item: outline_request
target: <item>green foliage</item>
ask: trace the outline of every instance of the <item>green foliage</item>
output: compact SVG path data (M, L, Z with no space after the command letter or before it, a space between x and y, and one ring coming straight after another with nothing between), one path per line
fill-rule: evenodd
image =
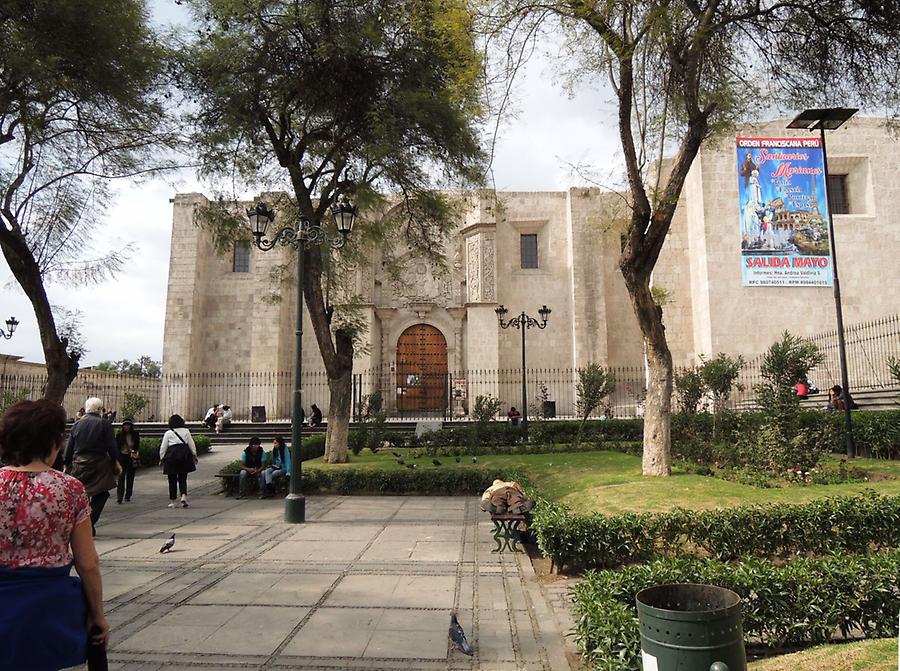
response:
M558 503L543 501L535 508L533 524L542 551L558 565L579 568L612 568L657 557L676 556L693 553L729 561L745 555L768 559L802 554L821 555L842 552L864 552L871 547L897 547L900 543L900 496L882 497L869 493L861 496L822 499L799 505L783 504L758 505L706 511L691 511L679 509L664 513L628 513L612 516L600 514L579 514Z
M674 383L680 404L682 413L693 414L697 413L699 407L704 393L704 384L698 368L688 368L677 372L674 376Z
M475 402L471 414L472 418L482 430L487 423L493 421L500 409L502 402L489 394L476 396Z
M733 358L723 353L719 353L715 358L706 361L701 354L701 364L698 370L702 382L713 396L714 402L714 411L718 412L723 409L731 394L735 382L744 363L744 358L740 356Z
M590 572L571 588L576 625L575 640L589 667L597 671L632 671L640 667L640 647L634 595L641 589L661 584L682 583L714 584L734 591L742 598L742 625L745 639L763 646L807 645L828 642L836 630L846 637L850 635L877 638L897 635L897 612L900 607L900 594L896 587L896 577L900 572L900 549L880 553L836 556L821 559L798 559L780 567L752 557L733 564L689 557L666 559L617 571Z
M114 362L107 360L99 363L92 367L96 370L126 375L145 377L156 379L161 378L161 362L154 360L150 357L145 355L132 362L127 359L122 359Z
M149 403L148 399L141 395L128 392L124 393L124 400L120 409L122 419L136 419L138 415Z
M465 468L446 465L440 468L422 467L417 469L383 470L355 468L351 465L337 469L307 469L304 484L304 491L320 491L343 495L350 494L414 494L436 496L461 495L471 496L480 495L496 478L505 477L499 471L473 467Z
M0 397L0 416L2 416L10 406L19 401L28 399L31 393L30 388L21 388L15 392L5 390Z
M576 384L577 410L581 419L578 432L573 443L577 447L580 441L585 423L590 415L600 406L604 399L615 391L616 385L616 379L612 372L596 363L590 361L588 365L578 370L578 380Z
M348 448L357 456L363 448L378 449L384 440L386 432L387 413L382 410L383 402L381 394L376 392L365 397L363 407L362 417L357 429L350 432L348 440Z
M799 406L799 400L793 392L793 387L798 381L805 380L812 369L821 364L825 358L815 343L784 331L780 339L771 345L763 356L760 369L764 382L756 386L757 399L765 414L790 432Z

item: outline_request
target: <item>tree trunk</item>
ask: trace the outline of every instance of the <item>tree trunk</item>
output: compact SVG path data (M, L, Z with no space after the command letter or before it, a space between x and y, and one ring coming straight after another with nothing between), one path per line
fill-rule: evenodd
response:
M326 449L324 459L327 463L346 463L348 459L348 438L349 430L352 384L352 368L345 370L341 376L333 379L329 375L330 402L327 427L326 442Z
M31 302L37 320L48 376L47 384L43 394L44 398L62 404L66 391L78 373L78 358L70 356L66 351L67 343L58 336L50 304L43 284L43 280L39 266L27 244L16 231L8 230L0 234L0 247L13 275Z
M673 387L673 371L672 358L666 340L660 312L651 296L648 280L636 280L623 271L633 306L644 338L649 376L648 386L645 401L642 473L646 476L671 476L671 403Z

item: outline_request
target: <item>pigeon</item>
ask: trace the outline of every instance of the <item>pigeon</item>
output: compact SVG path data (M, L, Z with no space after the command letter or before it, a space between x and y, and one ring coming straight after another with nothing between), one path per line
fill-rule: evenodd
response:
M461 457L460 456L456 456L455 458L455 462L458 463L462 462L461 461Z
M391 454L398 459L402 459L402 454L395 451L392 451Z
M442 464L440 461L436 459L432 459L432 464L435 466L441 466Z
M451 620L449 630L449 638L460 651L469 656L474 655L474 651L469 643L463 630L459 623L455 612L451 612Z
M406 468L411 469L413 469L417 466L414 464L405 464Z
M160 548L159 552L163 554L170 552L174 546L175 542L175 534L173 533L170 539Z
M398 458L397 461L398 464L401 465L405 465L405 461L401 458Z
M472 462L473 464L477 464L477 456L473 456L472 458Z

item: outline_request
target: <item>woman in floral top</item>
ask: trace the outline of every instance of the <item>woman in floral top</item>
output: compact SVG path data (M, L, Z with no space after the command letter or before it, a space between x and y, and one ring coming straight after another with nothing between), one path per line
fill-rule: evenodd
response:
M18 402L11 406L0 420L0 457L8 466L0 470L0 630L4 635L3 654L0 658L0 670L14 669L47 670L83 664L87 656L89 641L93 647L106 647L109 631L103 608L99 561L92 539L89 500L80 481L50 468L62 446L66 419L64 409L48 400ZM73 563L80 579L69 575Z

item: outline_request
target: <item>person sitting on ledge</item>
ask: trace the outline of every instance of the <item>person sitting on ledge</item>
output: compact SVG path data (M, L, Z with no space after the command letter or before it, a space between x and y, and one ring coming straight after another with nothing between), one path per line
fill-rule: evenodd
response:
M261 479L260 498L268 498L274 495L274 487L273 482L276 477L290 477L291 469L290 452L281 436L276 436L273 441L273 445L271 465L265 469L263 475L264 483Z
M215 427L216 433L222 433L230 424L233 417L233 412L228 404L221 407L221 414L218 418Z
M265 471L263 467L266 458L266 454L261 445L261 439L255 436L250 438L248 445L242 453L240 460L239 487L239 494L238 499L242 499L246 498L247 490L247 480L250 476L258 478L260 492L265 491Z
M320 426L323 420L323 416L321 411L316 404L312 404L311 407L310 422L310 426L315 427Z

